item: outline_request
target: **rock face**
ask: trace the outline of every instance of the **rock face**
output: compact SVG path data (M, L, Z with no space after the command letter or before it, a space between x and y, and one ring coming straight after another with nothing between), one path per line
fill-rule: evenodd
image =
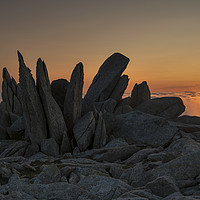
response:
M157 98L149 100L144 102L138 106L133 109L138 110L149 114L156 115L169 119L172 119L177 117L182 114L185 110L185 107L180 97L162 97L161 98Z
M130 144L136 144L134 143L142 144L146 144L151 146L154 147L164 146L169 143L169 142L173 137L177 131L176 127L171 125L163 118L147 114L138 111L134 111L126 114L116 115L108 114L108 113L104 115L104 117L106 124L107 129L110 130L110 134L114 135L116 137L120 137L124 139Z
M131 96L130 103L131 107L134 107L142 103L143 102L148 100L151 99L151 96L149 88L146 81L144 81L140 84L138 84L136 83L132 91Z
M69 83L66 79L59 79L52 81L51 85L51 89L52 95L63 112L64 107L64 103L65 97Z
M71 148L69 140L67 140L67 129L63 115L58 105L54 99L51 94L51 90L47 69L45 63L39 57L37 64L36 72L37 82L37 86L45 113L45 114L47 121L48 127L48 131L50 138L54 138L56 142L60 145L62 144L62 139L65 134L66 140L67 151L69 152Z
M47 155L51 156L55 156L59 155L59 146L53 138L48 138L50 139L44 139L41 143L41 152L42 152Z
M117 84L119 80L121 75L126 68L127 64L128 64L129 60L128 58L119 53L116 53L112 55L103 63L98 72L94 78L84 98L86 101L88 105L98 101L104 101L108 99L112 93Z
M89 112L81 118L75 125L73 130L74 136L76 140L78 146L81 151L83 151L87 149L91 144L95 129L95 119L93 113L94 112Z
M75 123L81 116L82 102L82 93L84 77L83 70L83 65L82 63L78 63L72 73L70 81L65 98L64 105L64 116L67 126L71 134L70 137L74 137L72 135L72 130Z
M19 74L20 86L23 92L22 99L23 114L26 122L27 133L32 143L38 144L42 143L40 142L47 137L47 134L46 121L43 109L37 89L36 89L34 80L31 74L29 69L26 66L23 59L22 55L18 52L19 66Z

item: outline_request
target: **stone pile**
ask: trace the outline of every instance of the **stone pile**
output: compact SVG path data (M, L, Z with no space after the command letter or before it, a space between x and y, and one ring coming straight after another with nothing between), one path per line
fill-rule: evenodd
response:
M36 65L36 82L33 78L30 70L25 63L22 56L18 51L19 69L19 84L12 78L6 68L3 69L2 100L0 108L0 199L23 199L34 200L39 199L43 200L56 199L63 200L67 199L72 200L88 199L95 200L162 200L191 200L200 199L200 118L195 116L179 116L184 112L185 107L181 99L177 97L165 97L152 99L149 87L146 81L134 86L130 97L122 98L129 81L128 76L123 74L129 62L129 58L119 53L112 54L101 66L84 97L82 92L84 80L83 63L78 63L72 73L70 80L60 79L50 82L46 63L39 58Z

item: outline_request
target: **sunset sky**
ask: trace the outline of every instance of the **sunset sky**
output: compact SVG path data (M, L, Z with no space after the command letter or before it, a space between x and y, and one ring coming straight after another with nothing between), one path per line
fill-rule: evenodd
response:
M36 63L38 57L44 59L47 65L51 81L58 78L65 78L69 80L72 71L76 64L81 61L84 65L85 81L84 91L85 92L93 77L105 59L115 52L119 52L130 58L130 62L125 73L129 75L130 80L127 92L131 91L135 83L145 80L149 83L151 91L155 92L164 91L200 91L200 0L100 0L102 1L93 0L0 0L0 68L6 67L12 76L18 81L18 64L16 51L19 50L24 57L26 65L31 69L34 76ZM0 81L2 83L2 75Z

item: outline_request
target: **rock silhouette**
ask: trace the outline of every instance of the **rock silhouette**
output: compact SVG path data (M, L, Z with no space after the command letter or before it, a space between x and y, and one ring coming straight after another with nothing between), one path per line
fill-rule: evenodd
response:
M184 111L185 107L181 99L176 97L151 98L150 90L146 81L134 86L130 97L122 98L129 81L128 75L122 75L129 61L127 57L119 53L114 53L103 63L84 97L83 92L84 75L82 63L78 63L72 72L70 82L65 79L53 80L50 85L48 72L45 62L39 58L36 65L36 85L30 70L26 66L22 56L18 51L19 69L19 84L12 78L6 68L3 69L3 75L2 94L3 100L0 105L0 199L30 199L37 200L59 199L118 200L128 199L153 200L162 200L181 199L189 200L200 199L200 167L200 117L181 115Z

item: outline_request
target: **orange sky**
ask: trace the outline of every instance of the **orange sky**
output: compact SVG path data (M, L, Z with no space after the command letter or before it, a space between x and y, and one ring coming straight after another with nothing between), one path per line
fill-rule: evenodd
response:
M44 0L40 1L32 0L19 0L15 1L9 0L4 1L0 0L0 25L1 29L0 46L0 65L1 69L6 66L11 75L18 81L18 66L16 50L19 50L23 54L26 64L32 71L35 77L35 67L38 56L44 59L48 68L50 79L65 78L69 80L72 70L79 61L83 62L85 75L85 92L93 77L104 60L114 52L119 52L130 58L130 62L125 73L129 75L130 80L127 92L130 92L135 83L145 80L149 83L152 92L163 91L200 91L200 11L200 0L108 0L95 1L93 0L77 0L73 1L63 0L58 1L54 0Z

